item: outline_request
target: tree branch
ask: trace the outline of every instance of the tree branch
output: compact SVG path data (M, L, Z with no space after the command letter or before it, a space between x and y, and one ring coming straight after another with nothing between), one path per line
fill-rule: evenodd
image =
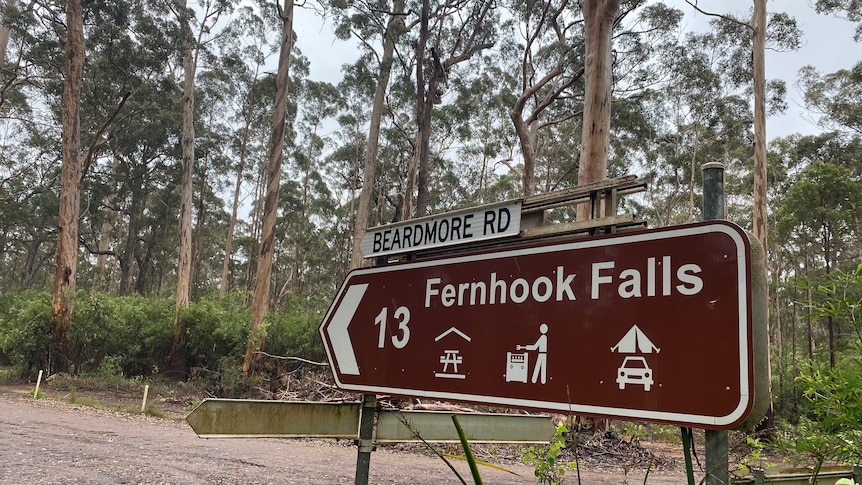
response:
M92 163L93 156L96 148L106 141L101 137L122 109L127 100L134 94L130 91L125 93L112 113L107 117L94 135L83 161L82 166L81 176L78 182L79 188L83 183L83 181Z
M746 27L753 32L754 29L751 25L745 22L742 22L732 17L705 11L698 6L698 0L694 0L692 4L692 0L685 0L687 4L694 8L698 12L708 16L715 17L721 19Z

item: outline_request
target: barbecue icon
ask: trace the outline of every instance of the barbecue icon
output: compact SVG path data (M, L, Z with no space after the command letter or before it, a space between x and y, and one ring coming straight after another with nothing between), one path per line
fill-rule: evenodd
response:
M531 382L545 384L547 379L547 356L548 340L547 336L548 328L548 324L542 323L539 329L540 335L534 344L526 345L517 345L516 350L536 351L536 362L533 370ZM513 381L527 383L527 377L529 373L529 355L527 352L519 353L507 352L507 361L506 382L511 382Z

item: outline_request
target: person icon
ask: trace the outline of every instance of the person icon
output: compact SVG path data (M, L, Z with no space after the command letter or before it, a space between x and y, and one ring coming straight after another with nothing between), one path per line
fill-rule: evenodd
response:
M540 327L540 332L541 334L535 343L531 345L517 345L516 350L537 350L537 356L531 380L533 384L540 380L542 385L546 383L547 349L547 338L548 324L542 323Z

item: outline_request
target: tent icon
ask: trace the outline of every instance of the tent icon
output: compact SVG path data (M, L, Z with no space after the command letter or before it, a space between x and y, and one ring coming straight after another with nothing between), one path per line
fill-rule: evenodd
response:
M617 371L616 381L620 390L624 390L628 384L643 386L644 392L649 392L655 382L653 372L644 356L626 356ZM618 352L624 354L632 354L639 353L644 354L659 353L660 349L634 324L621 340L615 346L611 348L611 352Z
M615 346L611 348L611 352L628 353L659 353L660 349L656 347L650 339L634 324L632 327L625 335Z

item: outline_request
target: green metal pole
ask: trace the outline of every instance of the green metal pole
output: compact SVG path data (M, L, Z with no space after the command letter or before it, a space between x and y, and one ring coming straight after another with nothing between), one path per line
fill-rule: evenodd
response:
M726 485L730 483L729 480L728 432L720 430L706 430L705 434L706 474L706 485Z
M376 395L370 394L364 394L361 411L359 429L358 452L355 479L355 485L368 485L369 477L371 454L374 448L373 434L377 407Z
M727 431L715 430L705 430L706 473L706 485L726 485L730 483L729 478L728 435ZM703 220L709 220L725 219L724 165L718 161L704 164L702 168L703 176Z

